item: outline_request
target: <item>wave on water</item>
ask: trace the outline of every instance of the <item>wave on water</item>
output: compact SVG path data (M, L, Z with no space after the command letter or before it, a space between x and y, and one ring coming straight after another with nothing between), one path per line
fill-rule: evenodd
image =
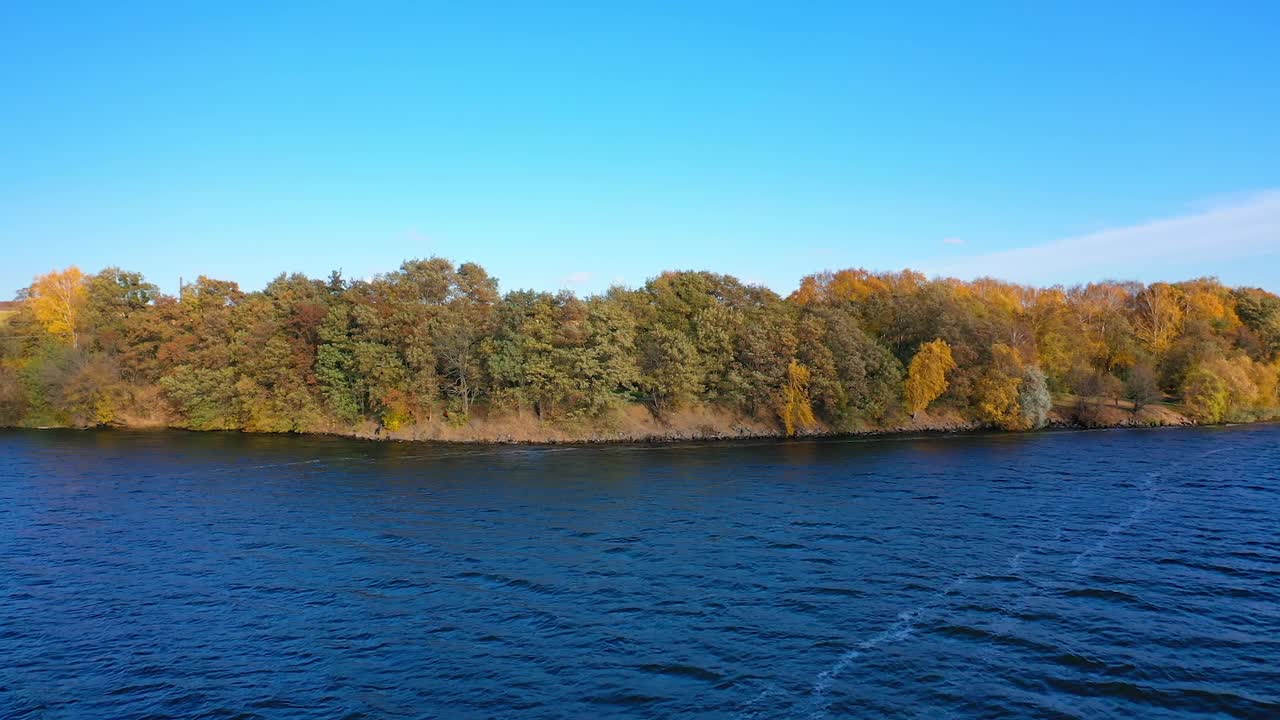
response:
M1130 529L1155 504L1161 489L1157 481L1170 471L1180 469L1190 464L1189 461L1174 464L1160 471L1149 473L1143 480L1142 488L1143 494L1141 499L1125 519L1110 526L1095 543L1075 556L1071 562L1073 568L1079 567L1086 560L1105 549L1116 536ZM1220 448L1204 453L1193 461L1197 462L1227 449Z
M918 607L901 612L888 628L857 643L840 656L829 668L818 674L810 690L807 717L811 720L818 720L828 715L830 704L827 695L834 682L859 658L878 647L907 639L924 617L943 607L951 597L976 575L968 573L953 580ZM1069 567L1076 568L1093 556L1105 550L1114 539L1134 526L1155 504L1161 489L1157 481L1168 473L1229 449L1219 448L1205 453L1191 460L1175 464L1147 475L1141 485L1142 495L1131 511L1124 519L1109 526L1096 541L1073 557ZM1008 568L1012 574L1021 576L1026 555L1043 552L1048 545L1048 540L1039 542L1033 549L1017 551L1008 561ZM744 719L756 717L760 711L752 709L768 697L778 694L777 686L771 686L750 701L739 716ZM1017 608L1023 607L1035 591L1019 594L1017 605L1007 608L1006 612L1017 612ZM1054 541L1061 540L1065 531L1059 527L1053 536Z
M294 462L276 463L258 465L239 468L246 470L255 470L282 467L316 464L324 462L326 459L310 459L312 460L298 461ZM237 468L228 468L232 470Z
M653 456L623 448L412 445L265 437L0 433L0 717L106 720L122 717L251 716L283 720L402 716L794 719L852 717L1279 717L1280 569L1280 426L1170 432L1049 433L1012 440L975 437L943 443L820 446L822 452L798 453L794 444L664 446Z

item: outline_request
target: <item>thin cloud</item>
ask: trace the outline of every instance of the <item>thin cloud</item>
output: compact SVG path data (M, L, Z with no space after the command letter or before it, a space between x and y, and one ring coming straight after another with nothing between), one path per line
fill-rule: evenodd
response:
M561 280L562 284L567 287L574 286L579 286L590 282L594 277L594 273L587 271L578 271L565 276Z
M960 261L941 261L929 269L936 274L966 278L989 276L1024 282L1066 282L1113 277L1138 278L1159 269L1194 266L1189 268L1201 274L1212 274L1213 265L1229 261L1280 253L1280 190L1267 190L1195 213L1055 240L1044 244L973 256Z
M949 245L961 245L965 244L965 240L957 237L947 237L942 240L943 243Z

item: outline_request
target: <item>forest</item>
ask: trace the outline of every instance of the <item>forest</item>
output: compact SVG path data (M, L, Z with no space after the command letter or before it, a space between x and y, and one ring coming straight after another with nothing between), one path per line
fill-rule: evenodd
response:
M1197 423L1252 421L1280 416L1280 297L1262 289L1226 287L1212 277L1173 283L1100 282L1070 287L1033 288L986 278L968 282L909 271L878 273L855 269L811 275L786 297L722 274L686 271L662 273L637 289L618 287L591 297L524 290L501 293L497 281L478 265L433 258L405 261L398 269L366 280L282 274L260 291L244 292L233 282L201 277L170 297L136 273L111 267L90 275L74 267L41 275L0 313L0 426L152 426L266 432L329 432L395 437L450 437L448 431L511 417L530 427L552 428L563 438L607 438L635 416L658 429L691 413L787 435L927 427L941 418L971 426L1029 431L1057 418L1085 425L1110 423L1100 409L1141 417L1146 408L1167 407Z

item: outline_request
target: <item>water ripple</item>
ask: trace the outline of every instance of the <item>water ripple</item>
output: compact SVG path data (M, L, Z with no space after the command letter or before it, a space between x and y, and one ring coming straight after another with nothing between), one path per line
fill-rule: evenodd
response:
M187 433L0 432L0 718L387 718L454 717L727 718L918 717L923 718L1280 717L1280 478L1280 426L914 439L555 448L371 444L335 439Z

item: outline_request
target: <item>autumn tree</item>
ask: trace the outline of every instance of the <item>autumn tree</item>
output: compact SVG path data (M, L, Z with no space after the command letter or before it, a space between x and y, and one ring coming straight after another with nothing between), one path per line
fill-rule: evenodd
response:
M937 339L922 345L913 357L909 366L905 389L905 397L907 409L914 418L948 388L947 374L957 367L952 357L951 347L943 340Z
M1038 367L1025 361L1022 353L1008 345L998 343L992 347L990 363L975 385L974 401L981 420L1007 430L1028 430L1045 426L1052 403L1045 375Z
M1181 389L1182 401L1194 419L1202 422L1213 423L1221 422L1225 417L1228 410L1228 389L1223 379L1207 367L1197 367L1187 374Z
M1110 372L1132 364L1136 342L1134 326L1132 298L1139 288L1131 284L1108 283L1092 283L1070 288L1066 294L1067 304L1077 331L1070 334L1068 341L1093 366L1105 372ZM1078 365L1079 361L1072 361L1071 367Z
M37 277L29 289L29 301L35 316L49 334L67 339L73 348L79 348L79 327L86 299L85 276L76 265L61 271L53 271Z
M1216 391L1216 384L1206 380L1205 375L1216 379L1222 388L1221 411L1211 421L1245 422L1273 418L1280 413L1276 392L1278 379L1275 365L1256 361L1244 354L1236 354L1230 357L1217 357L1198 367L1189 374L1183 400L1189 407L1207 416L1213 414L1205 412L1205 408L1217 409L1219 399L1215 392L1206 392L1206 386Z
M789 298L723 274L684 271L663 273L641 286L589 297L528 291L499 292L497 282L478 266L429 257L362 281L283 274L259 291L243 291L234 283L202 276L171 298L135 273L111 267L88 277L73 268L37 278L15 303L0 306L0 425L86 425L127 422L143 417L184 427L283 431L400 429L439 422L466 424L477 406L492 415L529 409L542 420L582 434L609 428L616 409L644 402L659 421L681 408L775 422L780 433L816 426L842 432L885 426L904 408L915 418L943 395L956 414L1011 429L1040 427L1046 420L1056 392L1077 394L1084 421L1111 422L1097 403L1129 398L1137 409L1166 395L1181 397L1189 415L1205 421L1266 419L1280 413L1280 297L1258 288L1228 289L1211 277L1176 283L1101 282L1072 288L1032 288L988 278L973 281L851 269L812 274Z
M1181 329L1185 313L1186 296L1177 288L1166 283L1155 283L1136 294L1134 299L1135 319L1134 326L1138 336L1149 350L1154 353L1161 353L1168 349Z
M815 426L817 422L813 412L809 396L810 370L794 359L789 362L787 385L784 390L782 414L785 431L788 436L793 436L798 429L807 429Z

